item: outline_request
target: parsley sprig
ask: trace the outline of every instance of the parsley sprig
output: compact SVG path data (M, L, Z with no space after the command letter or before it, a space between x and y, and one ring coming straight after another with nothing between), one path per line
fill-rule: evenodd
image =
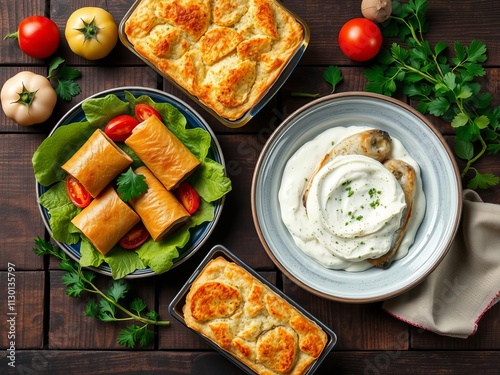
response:
M393 42L391 49L383 49L378 57L378 64L365 70L365 76L369 81L365 90L391 96L398 91L418 101L417 109L424 114L431 114L450 123L455 130L455 154L467 162L461 173L462 178L472 171L473 175L466 186L472 189L481 188L485 189L500 183L500 178L490 173L482 173L472 165L485 154L497 154L500 150L500 107L491 108L492 94L482 92L477 78L485 75L485 70L481 64L487 60L487 47L476 39L466 46L459 42L454 42L454 57L448 59L444 53L448 46L440 40L433 48L423 36L429 27L425 17L427 6L427 0L411 0L407 3L393 2L393 10L390 23L382 30L385 37L398 37L405 46Z
M145 180L145 176L139 174L135 174L131 166L128 170L120 175L117 180L118 188L117 186L117 191L121 199L125 201L128 201L136 197L138 197L147 191L148 186Z
M74 298L79 298L85 293L98 297L87 302L85 309L85 316L91 317L104 322L116 322L129 321L139 323L130 325L121 330L117 340L119 344L129 348L148 346L152 343L156 333L149 326L168 326L171 322L159 320L159 315L154 311L146 312L147 306L145 302L139 298L134 299L127 309L120 301L124 299L129 289L128 283L124 280L114 280L106 292L101 291L93 282L96 276L94 272L82 269L79 263L69 258L66 253L49 242L37 237L33 251L39 256L48 255L54 256L60 260L60 268L66 271L62 278L63 284L67 287L66 294Z
M81 73L77 69L69 67L65 64L65 60L59 57L56 57L50 62L49 67L49 73L47 79L55 81L55 89L57 96L66 101L71 101L72 97L79 95L81 91L80 86L73 80L80 77Z

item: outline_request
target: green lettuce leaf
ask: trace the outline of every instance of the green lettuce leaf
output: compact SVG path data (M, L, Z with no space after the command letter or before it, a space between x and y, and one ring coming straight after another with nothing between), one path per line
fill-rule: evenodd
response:
M107 262L111 269L113 279L119 279L137 270L145 269L146 266L139 257L135 251L126 250L117 246L111 250L104 256L104 260Z
M80 247L80 252L81 256L80 261L80 265L83 267L99 267L104 261L104 257L91 243L86 237L82 235Z
M189 180L195 189L202 198L208 202L212 202L219 199L230 191L231 191L231 182L229 178L224 175L224 170L222 165L208 158L206 158L190 177Z
M49 186L56 182L66 179L66 172L60 168L86 141L95 130L90 126L88 122L78 122L66 126L62 126L56 129L52 135L43 141L35 152L32 158L32 163L36 180L43 186Z
M65 182L59 182L52 187L39 197L38 202L47 209L50 216L49 223L53 238L58 241L69 244L76 244L80 239L79 230L71 223L71 219L78 214L81 210L72 204L66 192Z
M101 98L95 98L82 102L82 108L85 114L87 121L93 126L102 128L113 118L122 114L129 114L130 108L129 103L122 101L115 94L110 94Z

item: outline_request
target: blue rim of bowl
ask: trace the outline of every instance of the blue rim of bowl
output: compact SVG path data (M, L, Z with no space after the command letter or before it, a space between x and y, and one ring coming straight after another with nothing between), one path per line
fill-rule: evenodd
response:
M129 92L137 98L143 95L147 95L157 103L168 103L174 106L186 117L187 123L189 128L201 128L205 130L210 134L212 142L208 155L211 159L221 164L225 168L225 162L220 144L212 130L205 120L190 106L180 99L168 93L156 89L136 86L126 86L105 90L97 93L81 101L66 113L58 122L49 134L49 138L57 128L76 122L83 120L85 116L82 109L82 103L90 99L102 97L110 94L114 94L122 100L125 100L125 91ZM187 260L201 248L213 231L220 217L224 203L225 197L223 197L214 203L214 219L208 223L204 223L190 230L190 238L188 243L181 249L179 249L179 257L174 260L173 268L181 264ZM80 251L80 243L71 245L52 239L65 253L75 261L79 261L81 256ZM157 274L148 267L141 270L136 270L132 273L123 277L129 279L147 277ZM42 205L38 204L39 209L45 226L50 235L52 235L51 228L49 222L50 217L47 210ZM100 267L89 267L97 272L108 276L112 275L109 265L103 263ZM48 188L36 182L36 188L37 200Z
M409 105L391 97L373 93L353 91L333 94L314 100L298 109L291 114L280 124L267 141L262 150L255 166L251 189L251 207L254 224L259 238L266 252L280 270L295 283L305 290L324 298L341 302L354 303L366 303L384 300L400 294L412 288L421 282L436 268L446 255L459 226L462 210L461 180L459 170L452 152L441 133L433 126L425 116ZM261 170L271 163L268 156L283 135L288 131L289 125L293 125L296 118L301 118L303 113L313 110L327 102L331 102L351 98L359 98L384 102L397 107L413 116L428 127L428 131L436 137L449 160L449 165L454 178L453 185L455 186L457 203L455 219L450 227L446 243L442 244L442 249L432 265L426 265L425 271L422 271L403 287L372 296L354 297L339 294L334 291L320 290L308 284L301 273L297 270L288 270L280 260L278 253L279 249L273 249L272 239L267 237L271 233L277 233L277 228L269 228L272 223L266 227L260 222L261 218L260 208L261 194L258 190L264 178L261 174ZM331 272L346 272L344 271L335 271ZM272 178L282 178L280 176Z

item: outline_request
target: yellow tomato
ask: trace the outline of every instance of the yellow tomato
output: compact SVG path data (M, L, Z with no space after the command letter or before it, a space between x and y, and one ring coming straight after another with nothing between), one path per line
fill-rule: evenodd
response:
M104 9L97 7L84 7L74 11L69 18L66 24L65 31L65 37L72 51L76 54L86 59L91 60L101 59L110 53L116 44L118 39L118 27L112 15Z

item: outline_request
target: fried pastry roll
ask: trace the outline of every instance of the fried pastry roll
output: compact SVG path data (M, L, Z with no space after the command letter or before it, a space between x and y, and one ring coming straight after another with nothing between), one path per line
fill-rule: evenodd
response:
M170 191L168 191L147 167L139 167L134 172L144 176L149 189L143 194L137 198L132 199L130 203L141 219L154 241L159 241L163 238L180 224L186 221L190 216L183 206Z
M164 186L168 190L172 190L194 170L201 163L182 142L155 116L152 116L135 127L132 134L124 141L144 163L149 169Z
M128 204L122 201L112 186L110 184L106 189L99 194L91 203L76 216L71 221L89 240L100 252L104 255L115 246L122 237L136 224L140 221L139 216L130 208Z
M61 168L79 181L94 198L116 177L127 167L132 164L133 160L123 151L101 130L97 129L82 146Z

